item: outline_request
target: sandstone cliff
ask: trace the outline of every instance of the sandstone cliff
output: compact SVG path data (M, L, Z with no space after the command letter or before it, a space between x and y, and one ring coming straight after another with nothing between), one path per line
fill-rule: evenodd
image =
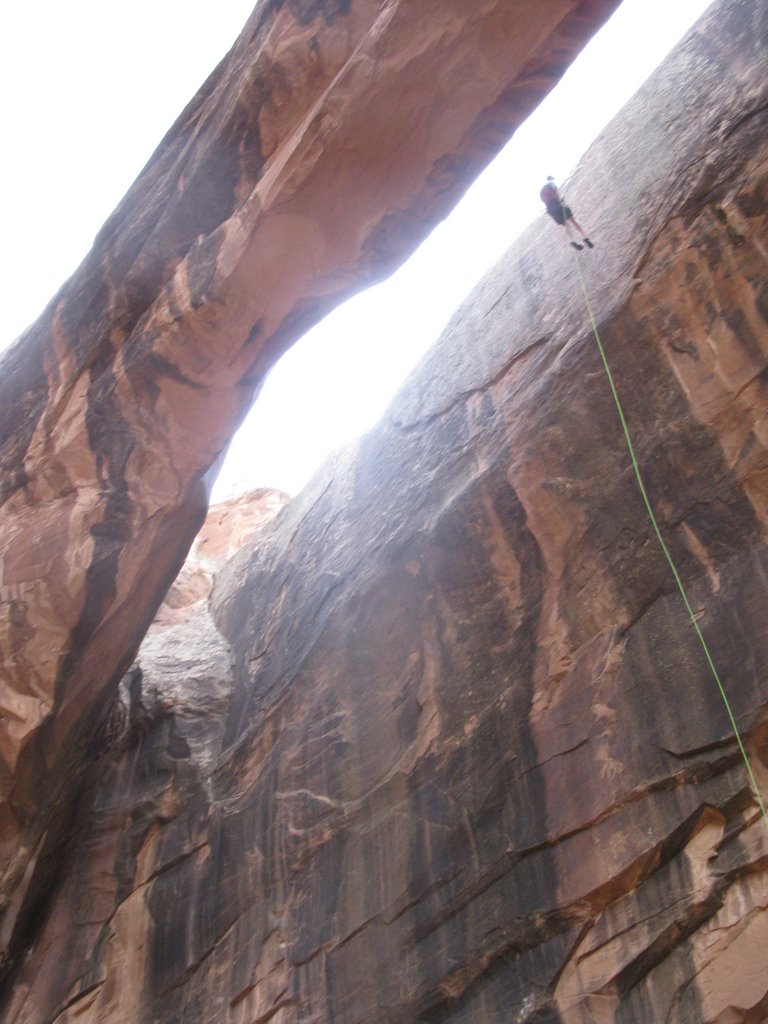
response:
M110 733L97 742L54 892L27 938L27 954L7 992L5 1022L278 1023L587 1024L755 1024L768 1018L768 843L722 706L644 515L590 331L570 251L552 223L534 225L471 297L375 431L335 461L217 576L197 665L183 669L188 686L147 666L126 680ZM766 379L768 372L768 9L764 0L726 0L714 8L592 148L568 192L599 248L580 257L653 500L728 689L759 780L768 783L768 605Z
M0 365L0 911L0 970L22 945L39 897L46 891L93 734L205 515L206 480L272 362L303 330L343 297L386 272L415 246L562 72L570 59L615 5L617 0L482 0L451 0L421 5L399 0L261 0L232 51L186 109L98 237L88 258Z
M194 612L206 603L212 589L215 573L280 511L289 500L288 495L273 489L261 488L222 502L211 507L181 570L166 594L163 602L148 632L148 636L170 625L186 623ZM142 651L146 648L146 639Z

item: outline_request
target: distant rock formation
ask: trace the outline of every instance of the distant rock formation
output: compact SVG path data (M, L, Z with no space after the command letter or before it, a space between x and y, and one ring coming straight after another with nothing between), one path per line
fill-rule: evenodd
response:
M4 1024L204 1024L321 1024L753 1024L768 1016L768 842L720 699L645 517L595 348L571 253L559 228L542 220L524 235L457 313L438 346L356 452L341 456L217 575L197 658L186 646L170 666L131 674L106 735L99 736L55 884L6 993ZM766 431L768 356L768 12L764 0L724 0L710 12L593 146L567 190L598 247L580 258L652 499L725 682L760 783L768 783L768 459Z
M261 488L223 501L211 507L182 568L167 593L148 633L148 637L170 625L185 623L199 606L205 604L213 586L214 574L257 532L279 512L289 500L288 495L275 489Z
M88 258L0 364L0 974L23 947L55 869L92 740L114 701L116 688L204 519L208 480L271 364L302 332L342 299L391 269L414 249L562 73L576 52L617 4L617 0L482 0L418 4L402 0L260 0L233 49L185 110L99 235Z

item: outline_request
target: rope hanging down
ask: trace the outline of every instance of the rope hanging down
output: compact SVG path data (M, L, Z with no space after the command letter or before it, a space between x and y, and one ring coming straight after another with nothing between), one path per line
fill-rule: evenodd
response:
M671 570L686 609L716 683L748 774L751 786L767 829L768 815L728 697L707 644L699 626L680 575L667 545L663 538L643 480L621 401L599 332L577 253L572 252L591 325L622 428L637 483L654 532Z

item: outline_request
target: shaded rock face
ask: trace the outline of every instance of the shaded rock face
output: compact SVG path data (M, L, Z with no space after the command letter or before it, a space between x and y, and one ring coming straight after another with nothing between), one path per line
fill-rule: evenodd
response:
M276 0L259 4L229 55L191 102L97 238L89 257L0 365L0 871L0 967L22 942L36 898L46 889L90 746L143 635L184 558L205 514L207 479L267 371L282 350L343 297L385 273L414 248L563 71L574 54L616 5L616 0L525 2L458 0L416 6L408 0Z
M61 916L55 909L49 916L49 927L65 929L70 961L78 974L94 965L91 943L108 941L101 916L129 893L120 863L126 855L133 864L135 853L151 831L176 818L207 782L220 754L224 725L234 684L232 651L213 621L208 601L214 571L273 519L289 499L279 491L260 489L211 507L189 556L148 631L136 663L121 682L117 699L86 771L85 795L73 820L68 822L69 847L63 847L63 865L72 857L76 866L71 894L76 903L85 894L90 909L78 920L75 937L70 934L69 899L63 900ZM143 971L144 960L139 949L129 953L124 972L114 975L108 987L116 1003L104 1012L99 1008L94 1019L142 1019L132 1001L127 1010L121 1006L126 993L144 984ZM58 955L48 962L49 981L54 987L62 983L69 969ZM26 1005L25 1014L48 1016L50 1007ZM126 933L126 945L144 945L140 936ZM73 1013L82 1013L82 1002L75 998ZM97 836L89 831L97 819L101 821ZM95 901L89 887L95 883L100 892ZM91 836L80 847L83 831Z
M166 595L147 636L167 626L185 622L206 603L212 588L215 572L286 505L289 499L285 493L273 489L261 488L219 503L211 507L183 566Z
M658 1024L754 1024L767 1016L768 842L722 704L644 515L589 327L572 254L554 224L533 226L471 297L375 431L335 463L219 573L193 650L184 650L174 668L124 680L123 714L97 748L58 877L6 993L4 1022L163 1022L459 1024ZM723 678L761 787L768 767L765 376L768 371L768 82L768 11L763 0L731 0L716 6L592 148L567 193L598 246L581 263L652 499Z

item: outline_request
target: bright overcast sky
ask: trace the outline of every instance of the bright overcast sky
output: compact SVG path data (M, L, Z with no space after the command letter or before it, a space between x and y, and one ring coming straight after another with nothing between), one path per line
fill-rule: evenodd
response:
M379 418L398 385L431 344L465 294L533 219L543 214L538 192L548 173L563 181L586 148L712 0L625 0L618 12L583 52L560 83L466 195L465 199L395 276L338 308L294 347L277 365L233 445L213 498L257 486L275 486L295 494L325 455L371 427ZM254 5L252 0L136 0L126 7L103 0L50 0L36 4L14 3L5 14L0 53L0 82L5 103L2 205L4 297L0 316L0 349L8 344L34 319L87 252L97 232L184 106L233 42Z

